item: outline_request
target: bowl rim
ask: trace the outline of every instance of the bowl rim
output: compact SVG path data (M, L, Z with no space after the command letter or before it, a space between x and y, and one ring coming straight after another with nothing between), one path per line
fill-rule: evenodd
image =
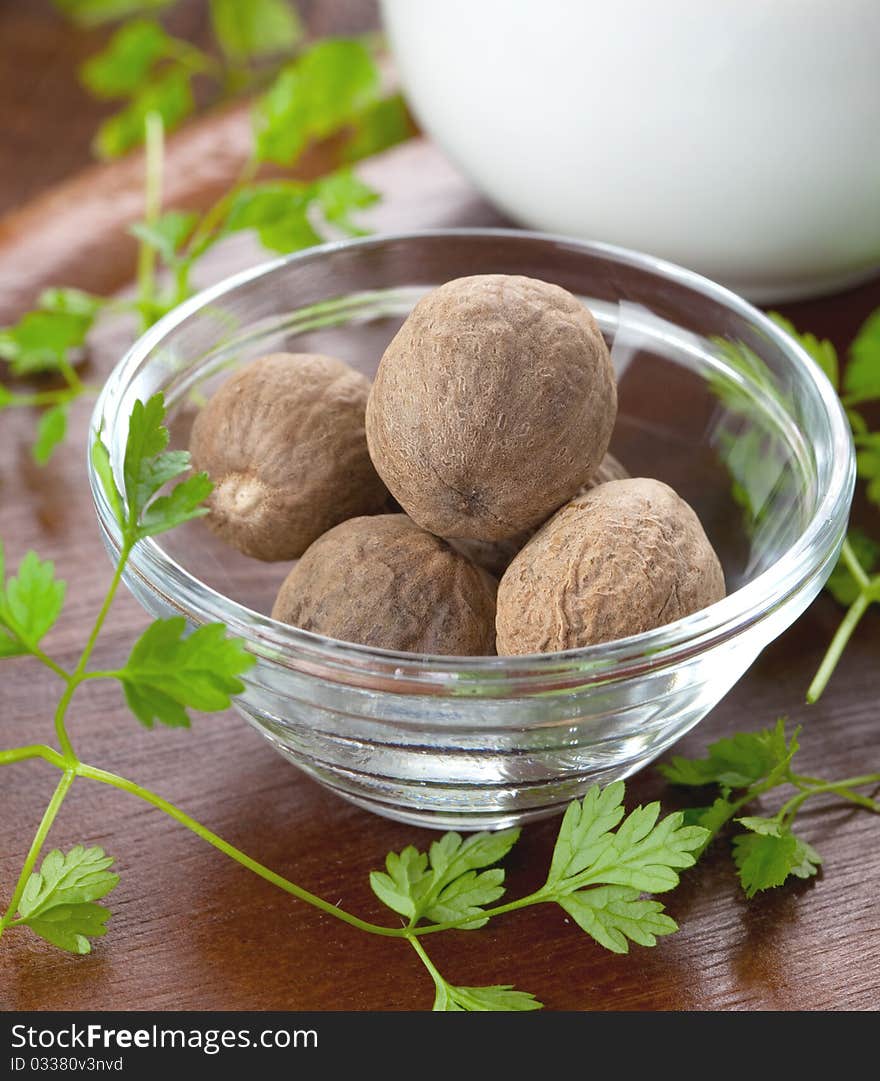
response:
M805 349L759 309L729 289L693 271L657 257L616 245L537 231L491 227L452 227L381 233L353 239L335 240L246 268L197 293L164 316L133 343L107 377L92 413L87 459L90 484L98 518L106 542L116 554L121 549L121 533L92 462L91 447L99 432L112 430L112 405L117 404L147 356L183 322L220 298L292 264L318 260L341 249L381 247L390 243L416 243L452 237L516 240L566 248L646 271L698 292L744 318L770 339L804 375L829 425L830 478L807 525L783 554L758 576L714 604L681 619L627 638L553 653L506 656L462 657L390 651L337 640L280 623L214 590L168 556L152 537L136 545L124 577L137 579L193 623L223 622L229 633L243 638L254 653L282 666L347 682L375 671L384 677L445 685L461 694L461 676L496 681L502 678L540 682L550 680L561 689L567 674L579 685L628 678L650 669L676 664L733 637L772 614L824 572L827 578L844 537L855 483L855 455L851 432L841 403L831 383ZM161 582L174 585L174 596Z

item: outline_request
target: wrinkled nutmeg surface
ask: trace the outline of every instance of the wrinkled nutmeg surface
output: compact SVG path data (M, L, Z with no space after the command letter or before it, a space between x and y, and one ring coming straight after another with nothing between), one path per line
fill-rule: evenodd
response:
M606 451L616 417L616 387L609 352L592 315L567 290L538 280L510 275L481 275L453 280L436 289L417 304L383 355L367 407L367 438L375 466L395 498L418 524L441 536L500 541L539 524L590 479Z
M394 651L464 656L494 654L496 581L444 541L422 529L404 514L352 518L332 529L314 542L285 579L272 610L273 618L331 638Z
M196 417L189 444L195 470L206 470L215 486L209 501L208 523L214 531L245 554L267 561L295 559L320 535L345 518L379 511L388 495L370 460L365 437L365 411L370 381L340 360L323 355L278 353L254 360L221 386Z
M607 482L574 498L554 515L513 560L499 585L496 622L498 655L528 654L577 648L641 633L684 617L725 597L725 585L720 563L693 509L668 486L656 480L640 478Z
M450 540L451 544L478 565L497 578L501 577L513 559L537 530L538 526L501 541L484 541L461 538ZM619 460L610 453L606 453L597 469L580 490L578 494L588 491L608 481L629 478L629 473Z

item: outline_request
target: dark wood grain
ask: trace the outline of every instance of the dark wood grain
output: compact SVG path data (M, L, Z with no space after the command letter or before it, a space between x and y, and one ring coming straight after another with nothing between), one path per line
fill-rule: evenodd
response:
M78 783L51 834L52 845L101 844L117 856L122 874L108 936L87 959L62 955L25 933L9 933L0 943L0 1009L304 1009L409 1010L430 1008L433 990L417 958L405 944L366 936L292 899L234 864L158 812L101 785ZM514 982L557 1010L656 1010L877 1009L880 965L880 820L831 805L804 814L803 831L826 858L818 879L744 900L724 842L717 844L667 901L682 930L653 949L612 956L576 931L559 910L533 909L497 920L478 933L452 932L434 937L431 952L448 978L463 984ZM285 763L234 713L198 718L192 731L143 731L131 720L115 686L95 684L78 692L71 714L72 735L83 758L154 788L261 861L322 896L370 919L387 920L366 879L388 850L429 843L433 834L371 816L328 793ZM805 689L842 612L824 594L793 627L770 647L722 703L676 750L696 754L721 734L770 723L781 713L804 726L803 770L841 776L880 767L878 715L880 615L870 612L820 704L804 706ZM0 414L0 531L11 563L31 547L55 561L69 585L65 615L46 643L61 664L72 665L110 579L86 483L84 438L90 404L81 401L74 410L69 448L45 472L32 467L27 453L35 418L25 411ZM387 194L375 222L378 228L493 223L500 219L428 144L412 143L366 165L367 176ZM25 763L0 771L0 894L7 897L57 775L43 763ZM51 717L60 689L52 676L26 659L4 660L0 689L0 746L51 739ZM847 293L787 309L802 324L843 344L880 299L880 282ZM559 821L530 825L507 862L511 897L540 884ZM117 664L147 620L136 602L121 595L93 659L101 668ZM90 361L92 380L107 375L127 337L125 326L104 334ZM628 783L631 802L661 797L670 808L678 797L649 769ZM257 256L242 243L219 253L209 272L220 276Z

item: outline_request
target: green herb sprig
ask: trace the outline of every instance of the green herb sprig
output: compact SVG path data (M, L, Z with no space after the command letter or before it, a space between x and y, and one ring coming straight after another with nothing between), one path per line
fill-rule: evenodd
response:
M406 921L397 927L371 923L327 902L252 859L155 792L79 759L68 726L68 712L78 687L89 680L117 681L132 714L144 726L188 727L190 709L212 712L229 708L231 697L244 691L243 678L256 660L220 623L202 626L187 634L183 618L155 620L136 642L124 664L113 669L91 669L90 659L131 554L139 543L204 514L211 483L203 472L189 475L189 453L169 450L163 398L159 394L146 403L136 402L130 420L119 487L101 436L92 443L92 461L120 530L120 549L111 584L75 668L68 672L45 651L42 643L63 612L66 585L55 576L54 565L29 551L13 576L6 576L0 547L0 657L30 656L48 668L63 684L53 720L57 745L33 744L0 751L0 765L39 759L59 769L62 775L45 810L0 923L0 934L25 927L56 947L74 953L89 953L93 939L104 935L110 912L102 903L119 882L111 859L101 848L78 845L66 853L52 849L37 867L51 828L73 783L88 780L113 786L157 808L237 862L288 893L363 932L408 941L434 981L436 1010L534 1010L542 1006L534 997L507 984L478 987L457 986L441 975L425 950L424 936L451 929L473 930L501 915L538 904L558 905L596 942L613 952L627 953L630 941L648 947L678 927L650 895L672 890L709 836L702 826L685 824L680 811L661 819L658 802L625 814L623 782L593 788L564 815L545 884L530 895L497 905L504 893L504 871L497 866L520 837L517 829L468 837L449 832L421 853L411 846L387 856L384 871L373 872L369 882L380 901Z
M863 410L880 402L880 308L867 318L850 347L848 363L843 365L832 342L798 331L788 319L772 311L768 315L788 334L799 343L827 377L840 398L852 428L859 478L864 484L864 497L873 508L880 508L880 432L872 430ZM861 619L872 604L880 602L880 539L853 527L843 542L840 558L825 587L847 611L822 660L805 696L811 705L821 696ZM733 499L745 508L748 526L759 529L765 512L765 500L781 470L784 453L764 431L762 423L743 430L719 430L719 448L731 473ZM743 343L718 337L713 341L726 365L745 379L745 386L722 370L710 374L709 387L733 416L752 416L756 408L751 388L758 387L762 395L776 400L785 413L793 413L796 404L778 385L771 371L755 352ZM761 505L754 504L752 491L761 492Z
M849 360L845 367L840 362L833 344L808 333L800 333L790 321L777 313L770 313L772 319L798 342L821 368L841 398L851 425L855 444L858 475L863 482L866 500L880 510L880 431L873 431L862 413L863 407L880 401L880 308L863 323L849 349ZM859 530L852 529L844 542L839 562L825 587L847 610L807 692L807 701L814 704L821 696L858 624L871 605L880 602L880 574L876 570L880 556L880 541Z
M718 793L710 805L686 810L685 821L703 826L708 831L704 848L732 821L743 828L733 837L732 855L746 896L781 885L793 877L804 879L815 875L822 861L818 851L793 831L793 821L808 799L832 795L875 813L880 813L880 800L855 790L880 787L880 772L832 781L795 772L793 761L799 750L799 727L787 736L784 718L772 728L753 733L741 733L710 744L706 758L690 759L676 756L668 763L658 766L662 775L675 785L716 789ZM771 816L743 814L751 803L785 787L795 790Z

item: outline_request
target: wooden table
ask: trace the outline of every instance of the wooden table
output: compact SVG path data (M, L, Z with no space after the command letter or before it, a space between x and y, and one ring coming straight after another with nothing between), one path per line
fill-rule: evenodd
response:
M369 937L301 904L226 859L162 815L110 788L76 784L51 835L52 845L100 844L117 857L123 880L113 896L110 933L87 959L60 954L26 933L8 934L0 944L0 1009L156 1009L419 1010L431 1008L431 982L406 943ZM459 984L516 983L556 1010L876 1009L880 966L880 821L863 812L817 806L803 815L802 830L826 858L820 878L744 900L724 840L718 843L665 901L682 929L651 951L635 947L629 956L613 956L574 929L559 909L532 909L498 919L480 932L449 932L432 940L434 960L449 979ZM78 692L71 715L73 736L82 757L156 789L252 856L320 895L372 920L394 922L371 893L366 877L390 849L429 844L434 834L355 810L294 770L234 713L198 718L192 731L143 731L128 714L116 685L95 683ZM718 708L676 749L696 755L722 734L768 725L782 713L803 726L803 771L842 776L880 767L877 702L880 613L869 613L820 704L807 708L803 694L842 612L823 594L795 626L772 645ZM0 531L10 563L31 547L56 562L69 587L65 614L47 642L60 663L72 666L110 578L86 484L84 439L90 403L75 407L69 445L44 472L31 465L27 451L35 417L22 412L0 414ZM500 220L430 145L416 141L365 165L365 175L387 194L374 222L377 228L490 223ZM23 763L0 771L0 892L7 897L57 775L43 763ZM1 662L0 746L49 739L59 684L27 658ZM880 281L842 295L785 309L799 324L844 346L865 316L880 303ZM510 897L534 889L546 868L559 820L530 825L506 863ZM147 622L143 611L128 595L121 595L93 659L100 668L116 666ZM671 807L676 797L650 768L627 784L630 804L660 797ZM111 333L91 359L91 378L106 376L122 343ZM240 245L223 253L210 271L219 275L256 257L254 250ZM15 243L0 244L0 274L15 276ZM856 516L877 532L878 520L859 505Z

